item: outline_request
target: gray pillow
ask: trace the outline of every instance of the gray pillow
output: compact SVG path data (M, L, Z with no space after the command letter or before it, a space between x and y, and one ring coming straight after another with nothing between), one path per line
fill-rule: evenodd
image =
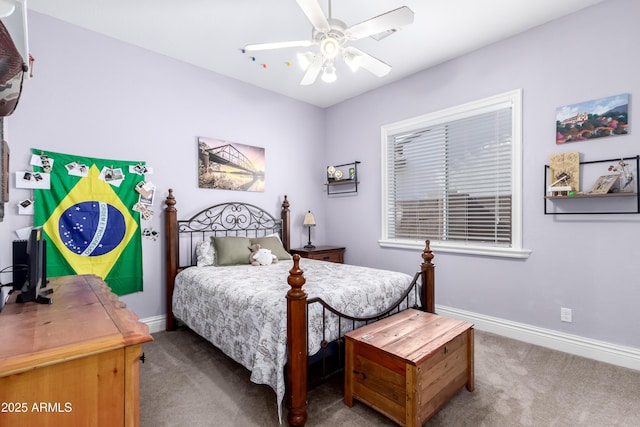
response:
M216 266L223 266L245 264L249 264L249 262L251 239L244 237L212 237L215 249Z
M286 251L280 239L276 236L264 236L266 237L254 238L251 239L251 244L260 244L261 247L271 250L272 254L277 256L278 260L282 260L291 259L291 255Z

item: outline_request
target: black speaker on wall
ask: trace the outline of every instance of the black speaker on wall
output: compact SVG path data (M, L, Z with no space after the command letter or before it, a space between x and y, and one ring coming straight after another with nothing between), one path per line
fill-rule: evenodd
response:
M13 290L20 290L26 281L28 272L29 258L27 250L27 240L15 240L13 243L13 261L12 265L13 269Z

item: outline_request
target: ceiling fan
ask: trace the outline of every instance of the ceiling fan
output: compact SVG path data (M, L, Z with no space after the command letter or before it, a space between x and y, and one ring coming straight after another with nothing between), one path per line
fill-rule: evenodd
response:
M402 27L412 23L414 18L413 11L405 6L390 11L349 27L342 21L331 17L331 0L328 0L329 12L329 17L326 17L317 0L296 0L298 4L313 26L311 40L305 40L245 45L244 51L255 51L284 48L320 46L320 53L310 51L297 54L300 63L306 71L300 84L309 85L314 83L318 75L322 72L322 80L326 82L336 81L335 66L334 62L338 55L342 54L347 65L355 72L360 66L378 77L382 77L390 72L391 66L380 60L348 44L352 41L372 36L393 32Z

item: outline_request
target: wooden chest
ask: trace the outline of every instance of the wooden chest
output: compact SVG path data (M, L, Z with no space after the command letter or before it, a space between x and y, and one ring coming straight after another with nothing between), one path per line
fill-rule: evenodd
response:
M473 324L416 310L409 309L346 334L345 391L344 401L347 406L353 406L353 398L363 402L403 426L420 426L437 412L464 386L471 392L474 387L474 335Z

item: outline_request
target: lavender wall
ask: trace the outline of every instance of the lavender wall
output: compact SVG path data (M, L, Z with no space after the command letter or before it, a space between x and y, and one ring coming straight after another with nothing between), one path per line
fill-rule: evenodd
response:
M598 340L640 348L640 336L635 331L640 290L639 244L640 218L636 215L587 215L558 217L543 214L543 168L552 153L580 151L584 161L640 155L634 103L640 92L640 60L633 50L633 41L640 39L640 3L630 0L610 0L505 41L482 49L328 109L326 131L326 164L360 160L361 191L356 197L327 198L325 225L328 241L347 245L346 262L415 272L421 260L417 252L379 247L376 243L380 235L380 126L386 124L519 88L523 88L524 202L523 246L533 251L529 259L521 260L436 253L437 276L436 297L437 304ZM630 135L556 146L555 141L555 107L630 92ZM560 307L573 308L573 323L560 323Z
M157 172L151 177L162 197L173 187L178 201L181 217L192 213L206 201L237 199L269 207L277 214L282 194L289 194L293 209L293 245L307 242L301 224L304 211L312 209L318 222L313 238L314 242L347 245L346 262L414 272L421 261L417 251L381 248L377 244L380 231L380 126L400 120L518 88L524 91L524 245L533 252L527 260L518 260L436 253L438 304L603 341L640 348L640 338L633 327L638 324L635 313L640 296L637 238L640 230L640 219L635 215L556 217L543 214L543 166L552 152L581 151L584 161L640 154L636 134L557 147L554 142L555 107L622 93L631 93L631 127L635 127L634 98L640 91L640 64L631 42L640 38L640 4L631 0L611 0L327 109L322 110L34 13L30 14L30 46L35 58L35 78L27 82L18 110L7 120L12 172L26 167L31 147L96 157L146 160ZM196 137L201 135L265 147L267 159L267 189L263 194L197 189ZM123 298L142 319L164 313L162 241L143 240L145 292ZM325 165L359 160L360 192L355 196L327 198L323 187ZM32 217L16 216L16 202L30 196L29 191L12 188L4 222L0 224L0 265L10 265L13 230L31 224ZM156 200L156 218L144 225L162 231L161 202ZM573 308L574 323L560 323L559 307Z
M312 185L308 171L315 169L323 151L325 111L317 108L64 23L36 13L30 13L30 49L35 59L34 78L27 82L17 110L7 121L7 138L11 151L11 172L27 169L31 147L91 157L146 161L156 172L148 177L157 187L154 219L141 225L163 232L162 202L169 187L174 189L180 216L186 217L208 204L231 199L253 203L270 209L279 215L281 198L287 193L292 204L293 233L292 244L298 246L307 241L302 226L302 218L307 209L320 210L324 199L305 191ZM266 191L261 194L197 188L197 136L207 136L266 148ZM143 239L144 292L123 298L140 318L164 314L163 277L163 242ZM33 224L32 216L17 216L17 202L32 196L29 190L16 189L13 175L11 181L10 202L6 204L6 216L0 227L0 260L3 267L11 264L11 241L17 238L13 230ZM11 274L2 276L2 282L11 282Z

